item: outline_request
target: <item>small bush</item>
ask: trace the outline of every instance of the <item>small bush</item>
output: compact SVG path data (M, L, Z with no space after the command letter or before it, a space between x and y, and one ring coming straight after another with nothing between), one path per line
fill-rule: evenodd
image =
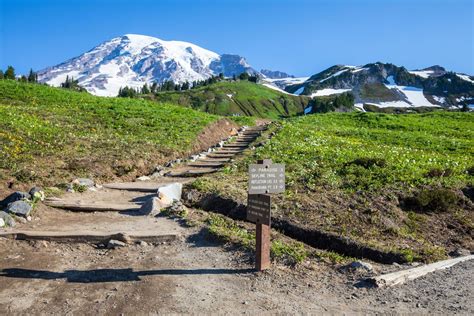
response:
M474 165L468 168L467 169L466 171L468 175L473 176L474 176Z
M347 164L351 164L361 166L367 169L372 167L374 166L381 167L385 167L386 165L386 160L382 158L376 158L362 157L364 158L359 158L354 160Z
M424 175L429 178L443 177L447 177L453 174L453 170L449 168L445 169L437 168L432 168Z
M417 192L411 197L405 199L405 207L410 210L421 212L443 212L448 211L454 207L458 203L459 199L455 192L449 189L443 188L425 188L427 189L422 189Z

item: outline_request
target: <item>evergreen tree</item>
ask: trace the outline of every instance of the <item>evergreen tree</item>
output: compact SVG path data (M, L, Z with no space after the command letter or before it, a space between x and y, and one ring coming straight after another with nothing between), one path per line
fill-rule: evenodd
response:
M244 72L240 74L239 77L240 80L248 80L249 78L249 74L246 72Z
M27 79L29 83L30 82L37 82L37 73L35 73L31 68Z
M15 71L13 67L12 66L8 66L6 72L5 70L4 78L7 79L15 80Z
M3 79L4 79L4 74L2 70L0 70L0 80Z
M141 94L146 94L144 95L149 94L150 94L150 91L146 82L141 89Z
M28 82L28 80L26 76L24 75L22 75L19 80L21 82Z
M156 93L157 91L158 86L157 82L153 82L151 86L151 93Z

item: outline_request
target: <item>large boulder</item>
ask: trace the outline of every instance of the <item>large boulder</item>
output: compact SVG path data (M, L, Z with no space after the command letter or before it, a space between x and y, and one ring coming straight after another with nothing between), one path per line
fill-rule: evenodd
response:
M164 205L169 206L174 202L172 201L177 201L181 200L182 192L182 183L172 183L165 186L159 188L157 193L160 200Z
M163 207L164 206L160 199L156 197L147 200L141 207L139 211L140 214L145 215L152 215L154 216L158 214Z
M6 209L6 212L12 214L26 218L29 216L33 208L31 204L24 200L19 200L21 201L16 201L9 204Z
M0 208L4 208L9 205L7 204L13 203L13 202L31 198L30 194L26 192L16 191L18 192L15 192L6 197L4 200L0 201Z
M12 216L11 216L7 213L3 211L0 211L0 219L2 219L4 223L5 226L14 227L16 223Z

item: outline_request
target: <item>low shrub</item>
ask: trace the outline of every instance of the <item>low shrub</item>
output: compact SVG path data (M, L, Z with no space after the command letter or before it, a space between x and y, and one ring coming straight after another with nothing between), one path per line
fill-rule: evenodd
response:
M418 191L412 196L405 199L404 203L405 208L409 210L426 213L433 212L444 212L448 211L454 207L459 202L459 198L456 193L452 190L444 188L425 188Z

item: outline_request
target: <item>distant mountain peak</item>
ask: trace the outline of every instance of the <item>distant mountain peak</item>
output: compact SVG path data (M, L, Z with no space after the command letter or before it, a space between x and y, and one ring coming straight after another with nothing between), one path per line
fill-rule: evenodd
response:
M116 96L120 88L125 86L140 87L146 83L159 82L170 80L179 83L203 80L223 72L225 76L237 75L243 72L256 73L242 56L226 54L221 55L191 43L182 41L167 41L154 37L137 34L126 34L104 42L85 53L60 64L40 71L39 80L54 86L58 86L65 81L67 75L78 80L80 85L87 89L90 93L105 96Z
M408 70L404 67L388 63L375 62L361 66L337 65L328 68L310 77L307 81L285 86L287 92L307 95L312 97L332 95L349 92L354 96L356 104L360 107L364 104L369 104L384 107L402 107L431 106L458 107L474 103L474 78L464 74L448 72L442 67L438 65L419 70Z
M296 77L292 75L290 75L288 73L280 71L274 71L266 69L261 69L260 72L262 74L267 78L272 79L294 78Z

